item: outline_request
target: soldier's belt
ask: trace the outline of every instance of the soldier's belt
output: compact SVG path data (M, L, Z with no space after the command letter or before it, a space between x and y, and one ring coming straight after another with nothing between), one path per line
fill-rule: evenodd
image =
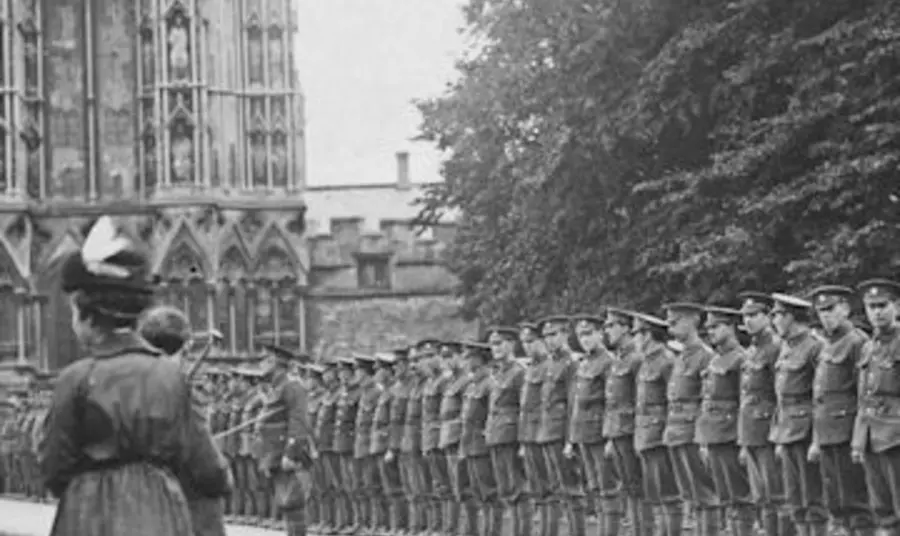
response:
M855 405L857 401L857 397L855 390L852 392L840 391L819 393L818 392L814 398L814 402L818 405L830 405L834 404L849 405Z
M653 404L651 405L642 405L637 408L636 415L640 417L662 417L666 415L668 408L666 404Z
M702 410L710 412L728 412L737 410L739 406L738 400L704 400L702 403Z
M793 394L783 394L777 397L778 405L786 406L796 404L812 404L812 391Z
M774 405L776 402L776 398L774 392L756 393L751 393L743 392L741 396L741 406L745 407L749 405L766 404Z
M700 401L681 401L679 402L669 402L668 407L669 413L695 412L700 410Z

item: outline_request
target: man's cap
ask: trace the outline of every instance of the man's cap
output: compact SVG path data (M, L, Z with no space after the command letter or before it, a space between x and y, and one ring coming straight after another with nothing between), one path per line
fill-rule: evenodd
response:
M396 361L404 361L409 359L410 355L410 349L407 347L400 348L396 348L390 351L394 356Z
M541 335L537 322L528 321L518 323L519 332L520 336L525 333L529 332L537 336Z
M638 332L644 330L650 330L667 331L669 326L667 321L661 318L651 315L638 312L634 312L633 317L632 332Z
M414 344L414 349L421 351L435 351L439 348L443 341L435 338L425 338L418 341Z
M809 297L813 304L818 309L827 309L843 301L849 301L855 295L855 291L851 288L845 286L835 285L824 285L818 287L811 292Z
M813 304L809 301L795 296L782 293L772 293L771 296L774 302L774 307L772 308L779 309L797 310L810 309Z
M706 319L705 323L706 327L711 327L722 324L735 325L742 322L742 314L740 310L724 307L711 305L705 308L706 315Z
M463 342L463 347L465 348L467 357L477 356L489 360L493 357L490 351L490 345L482 342L468 340Z
M567 315L550 315L543 318L537 321L537 328L541 333L547 325L562 325L566 326L570 324L571 318Z
M192 334L190 322L185 314L179 309L165 305L150 308L139 317L138 330L141 336L152 345L171 355L183 348L191 338Z
M326 367L324 365L317 363L305 363L300 367L312 374L316 374L321 375L326 371Z
M742 301L740 312L745 315L750 315L770 311L774 304L774 301L771 295L766 293L754 291L746 291L738 294L738 298Z
M604 325L604 318L602 314L581 313L581 314L572 315L572 319L575 325L590 325L596 327Z
M491 326L486 330L485 337L486 341L493 336L499 337L505 340L517 341L519 337L519 330L515 328L507 326Z
M671 312L677 314L691 314L702 315L705 310L705 306L692 302L672 302L663 305L663 309L667 312Z
M604 325L607 325L619 323L629 326L633 323L634 316L637 312L615 307L608 307L606 313L606 317L604 321Z
M81 249L68 255L63 264L61 271L61 280L62 290L66 293L72 293L78 290L93 293L114 291L150 295L154 292L155 282L150 273L149 253L141 248L115 224L110 216L104 215L95 221L87 233ZM119 303L123 310L114 312L136 316L142 311L134 311L128 308L129 304Z
M360 367L370 367L375 365L377 361L376 357L372 355L360 353L354 353L353 355L354 365Z
M296 353L289 349L279 345L273 344L264 344L263 348L270 352L279 362L288 363L292 361L296 361L302 363L310 362L311 360L307 354L301 353Z
M355 358L350 356L341 356L334 359L335 362L338 366L351 367L355 366L356 362Z
M462 343L458 341L446 340L440 342L439 349L447 349L453 352L458 352L462 350Z
M866 302L882 302L894 300L900 298L900 283L884 278L875 278L864 281L856 288Z

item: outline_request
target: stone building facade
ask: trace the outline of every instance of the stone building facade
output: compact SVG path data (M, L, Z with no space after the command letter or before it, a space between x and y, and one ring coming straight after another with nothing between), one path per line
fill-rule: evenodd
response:
M59 259L79 246L88 227L101 214L113 214L135 239L144 241L154 253L154 269L164 282L161 299L184 307L197 330L216 326L226 334L224 353L235 357L256 353L259 336L293 347L328 352L347 346L362 349L386 342L390 333L432 331L402 324L419 315L427 319L453 311L452 280L440 266L440 244L453 227L434 228L433 237L415 237L407 224L416 187L406 184L376 187L310 189L306 187L304 102L294 66L295 15L290 0L0 0L0 190L0 380L26 370L57 370L78 357L67 303L59 290ZM403 206L392 214L347 211L348 201L366 206Z

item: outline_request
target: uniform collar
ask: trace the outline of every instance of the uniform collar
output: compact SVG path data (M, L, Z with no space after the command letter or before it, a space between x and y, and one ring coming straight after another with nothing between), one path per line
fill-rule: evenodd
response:
M838 325L834 331L830 332L824 332L829 341L833 342L838 340L851 331L854 327L851 322L845 321Z
M114 331L101 341L91 345L90 352L92 357L98 359L111 358L126 353L133 352L148 353L154 356L163 356L162 352L148 343L133 330L124 330L120 331Z
M757 346L761 346L769 343L773 341L774 337L773 331L769 328L765 328L752 337L753 344Z
M897 324L893 324L893 325L885 329L876 330L875 335L875 339L881 342L885 342L895 338L897 334L900 329Z

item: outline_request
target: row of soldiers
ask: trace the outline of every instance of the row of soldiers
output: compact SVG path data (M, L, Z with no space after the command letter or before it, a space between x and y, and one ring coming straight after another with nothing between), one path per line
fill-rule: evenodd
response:
M592 533L615 536L629 526L634 535L680 535L685 529L685 511L694 518L694 535L707 536L724 533L817 536L826 534L830 523L853 535L900 534L900 332L897 321L900 285L887 280L871 280L856 289L823 286L806 299L790 295L747 292L734 307L680 303L664 305L665 318L611 307L602 315L555 316L514 327L493 327L482 342L423 341L403 350L327 361L309 370L311 389L310 421L318 452L314 470L315 490L309 508L314 533L335 534L493 535L498 534L557 536L565 524L568 535L587 535L589 511L599 519ZM870 336L850 322L852 306L860 296L875 335ZM529 361L523 367L515 357L519 346ZM748 348L739 343L742 330L751 336ZM569 341L574 334L582 352L574 351Z
M45 385L36 385L29 388L15 389L0 403L2 419L0 423L0 489L0 493L21 497L27 497L44 501L49 496L43 485L38 465L37 449L44 417L49 410L52 393Z

